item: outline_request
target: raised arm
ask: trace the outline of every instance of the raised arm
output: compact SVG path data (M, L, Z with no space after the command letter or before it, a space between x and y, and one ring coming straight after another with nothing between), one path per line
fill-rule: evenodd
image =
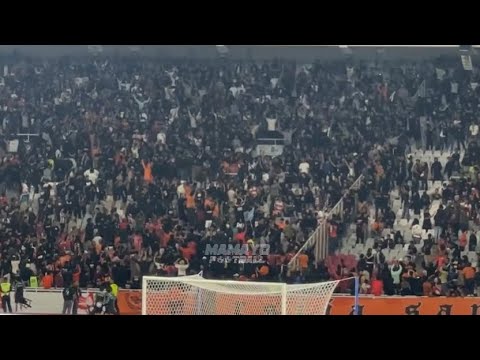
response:
M133 94L133 97L135 101L136 101L138 105L141 105L143 103L138 99L137 98L135 95L136 94Z

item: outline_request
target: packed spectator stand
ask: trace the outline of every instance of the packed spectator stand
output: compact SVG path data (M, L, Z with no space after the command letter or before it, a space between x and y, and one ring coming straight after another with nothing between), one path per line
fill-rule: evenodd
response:
M261 63L223 59L204 61L114 57L42 59L18 57L2 59L3 73L0 82L0 113L2 121L1 172L4 191L1 197L1 276L18 273L22 280L52 278L55 288L77 281L81 287L97 287L110 278L122 288L139 288L142 275L182 276L203 271L204 277L296 282L317 281L361 275L362 292L380 294L474 294L476 282L476 236L478 188L477 109L477 73L464 71L458 60L380 62L340 61L307 65L278 60ZM255 244L269 244L271 253L260 264L212 261L205 254L206 246L218 244L246 244L251 251ZM317 260L306 241L322 222L328 223L328 257ZM341 214L332 215L331 209L341 200ZM349 283L340 290L348 291Z

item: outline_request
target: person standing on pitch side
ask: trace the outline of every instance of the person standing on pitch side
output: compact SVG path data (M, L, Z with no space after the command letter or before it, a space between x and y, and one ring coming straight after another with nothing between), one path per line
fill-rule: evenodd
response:
M0 284L0 290L2 302L2 306L4 313L7 313L7 309L9 313L12 313L11 298L11 288L12 290L11 284L8 279L9 278L5 276Z

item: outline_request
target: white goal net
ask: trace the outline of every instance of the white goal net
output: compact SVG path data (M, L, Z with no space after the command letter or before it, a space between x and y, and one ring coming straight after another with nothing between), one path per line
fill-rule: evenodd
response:
M142 291L142 315L149 315L325 315L328 305L338 281L334 281L311 284L288 285L281 283L249 282L214 280L203 279L199 276L189 276L185 277L144 277Z

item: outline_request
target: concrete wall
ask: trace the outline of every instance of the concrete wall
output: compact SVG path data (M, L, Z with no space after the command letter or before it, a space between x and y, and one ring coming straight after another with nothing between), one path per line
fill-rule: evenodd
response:
M238 59L252 58L261 60L266 59L279 58L310 62L316 59L330 60L345 57L337 46L310 45L228 45L231 57ZM217 57L215 45L141 45L143 55L163 58L194 58L213 59ZM61 56L79 56L88 54L87 45L0 45L0 54L10 54L14 51L32 56L52 57ZM382 56L386 59L399 59L403 58L418 59L436 57L442 55L458 56L458 49L451 47L419 47L387 47ZM376 55L378 49L374 46L354 47L353 51L356 58L373 59ZM131 51L127 45L104 45L105 53L113 55L130 55Z

